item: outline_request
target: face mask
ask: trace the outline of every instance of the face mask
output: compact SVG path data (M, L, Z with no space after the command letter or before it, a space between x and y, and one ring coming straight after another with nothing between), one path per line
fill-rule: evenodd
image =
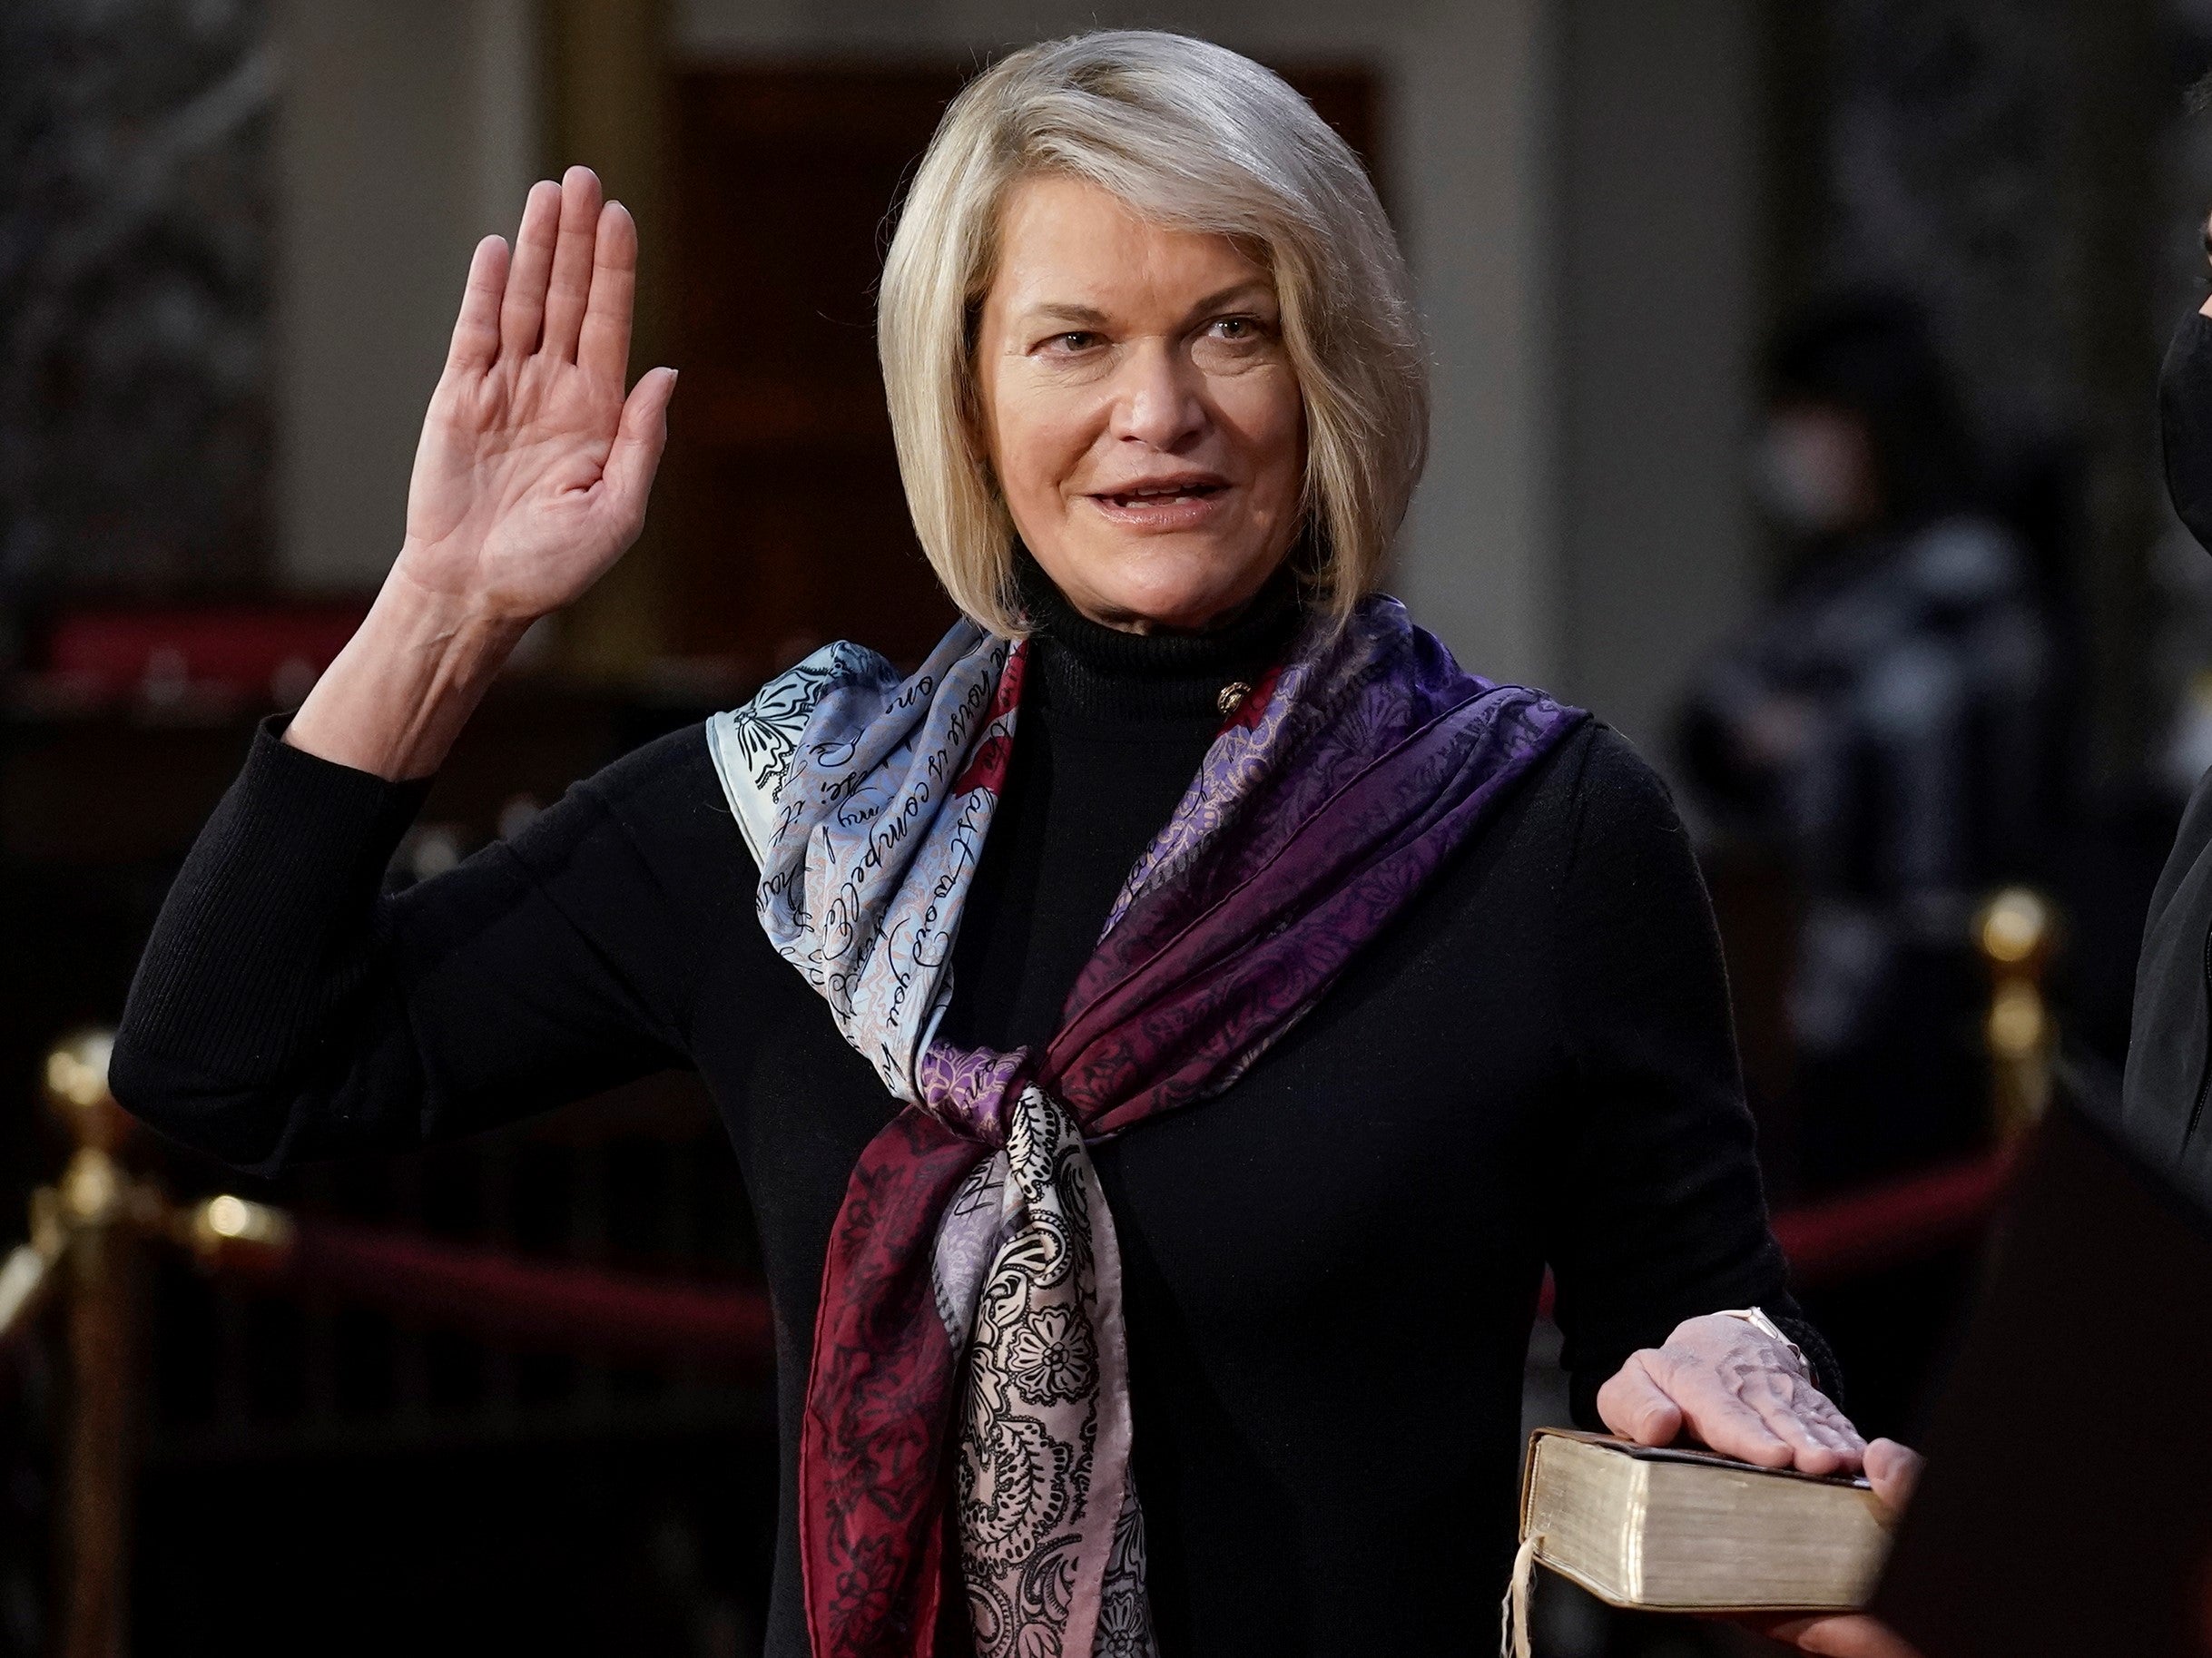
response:
M1758 502L1787 532L1808 537L1833 534L1850 528L1865 516L1866 486L1863 441L1854 420L1826 409L1796 408L1773 414L1755 446L1753 484Z

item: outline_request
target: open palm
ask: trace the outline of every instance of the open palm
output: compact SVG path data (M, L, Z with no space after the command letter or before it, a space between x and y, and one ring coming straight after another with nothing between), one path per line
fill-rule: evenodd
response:
M571 603L619 558L638 534L665 437L665 410L676 379L673 369L655 369L624 396L638 252L635 225L620 203L602 201L599 181L587 168L575 167L558 185L542 181L530 191L512 256L501 238L488 237L477 247L447 363L427 415L412 472L400 569L413 583L498 621L526 623Z

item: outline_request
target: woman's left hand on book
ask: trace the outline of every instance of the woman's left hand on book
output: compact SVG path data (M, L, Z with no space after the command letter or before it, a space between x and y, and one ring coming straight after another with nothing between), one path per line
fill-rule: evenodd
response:
M1817 1477L1858 1471L1867 1446L1850 1421L1815 1385L1793 1350L1744 1319L1715 1313L1683 1320L1661 1347L1637 1351L1600 1389L1596 1402L1608 1429L1647 1446L1667 1445L1686 1436L1718 1453L1765 1467L1792 1467Z
M1918 1454L1891 1440L1864 1441L1851 1422L1813 1382L1792 1350L1740 1318L1709 1315L1683 1321L1662 1347L1637 1351L1600 1389L1597 1404L1608 1428L1645 1445L1663 1446L1687 1437L1723 1455L1770 1467L1792 1467L1814 1476L1863 1471L1883 1506L1902 1513L1922 1465ZM1913 1649L1879 1621L1862 1615L1819 1615L1744 1620L1772 1638L1830 1658L1918 1658Z

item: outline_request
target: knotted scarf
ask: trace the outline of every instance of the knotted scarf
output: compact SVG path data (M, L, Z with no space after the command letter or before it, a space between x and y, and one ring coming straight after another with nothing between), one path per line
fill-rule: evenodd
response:
M707 726L715 767L759 870L758 916L775 948L804 976L903 1108L867 1147L851 1174L825 1261L801 1431L799 1511L806 1609L814 1658L919 1658L932 1653L951 1547L980 1658L1149 1658L1155 1650L1145 1589L1143 1518L1130 1474L1131 1433L1118 1249L1087 1145L1225 1089L1313 1006L1355 953L1401 912L1529 769L1585 717L1534 692L1471 677L1391 599L1371 597L1337 631L1314 617L1226 719L1170 820L1137 859L1042 1052L957 1050L936 1035L952 994L953 941L1008 770L1028 651L962 621L910 677L849 643L827 646Z

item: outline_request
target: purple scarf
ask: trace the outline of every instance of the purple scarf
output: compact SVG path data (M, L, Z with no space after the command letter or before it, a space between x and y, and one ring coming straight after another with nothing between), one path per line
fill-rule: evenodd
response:
M1471 677L1393 599L1370 597L1335 634L1315 620L1224 722L1180 804L1129 875L1044 1050L958 1051L934 1035L951 994L952 942L1007 770L1027 654L964 621L904 682L882 658L845 643L827 647L707 728L715 765L761 872L759 916L773 945L826 999L843 1033L903 1104L855 1167L829 1244L802 1426L800 1516L809 1628L815 1658L914 1658L932 1653L951 1548L981 1658L1151 1658L1141 1510L1129 1474L1131 1437L1117 1244L1086 1145L1227 1088L1320 999L1348 961L1401 912L1524 774L1585 717L1536 692Z

